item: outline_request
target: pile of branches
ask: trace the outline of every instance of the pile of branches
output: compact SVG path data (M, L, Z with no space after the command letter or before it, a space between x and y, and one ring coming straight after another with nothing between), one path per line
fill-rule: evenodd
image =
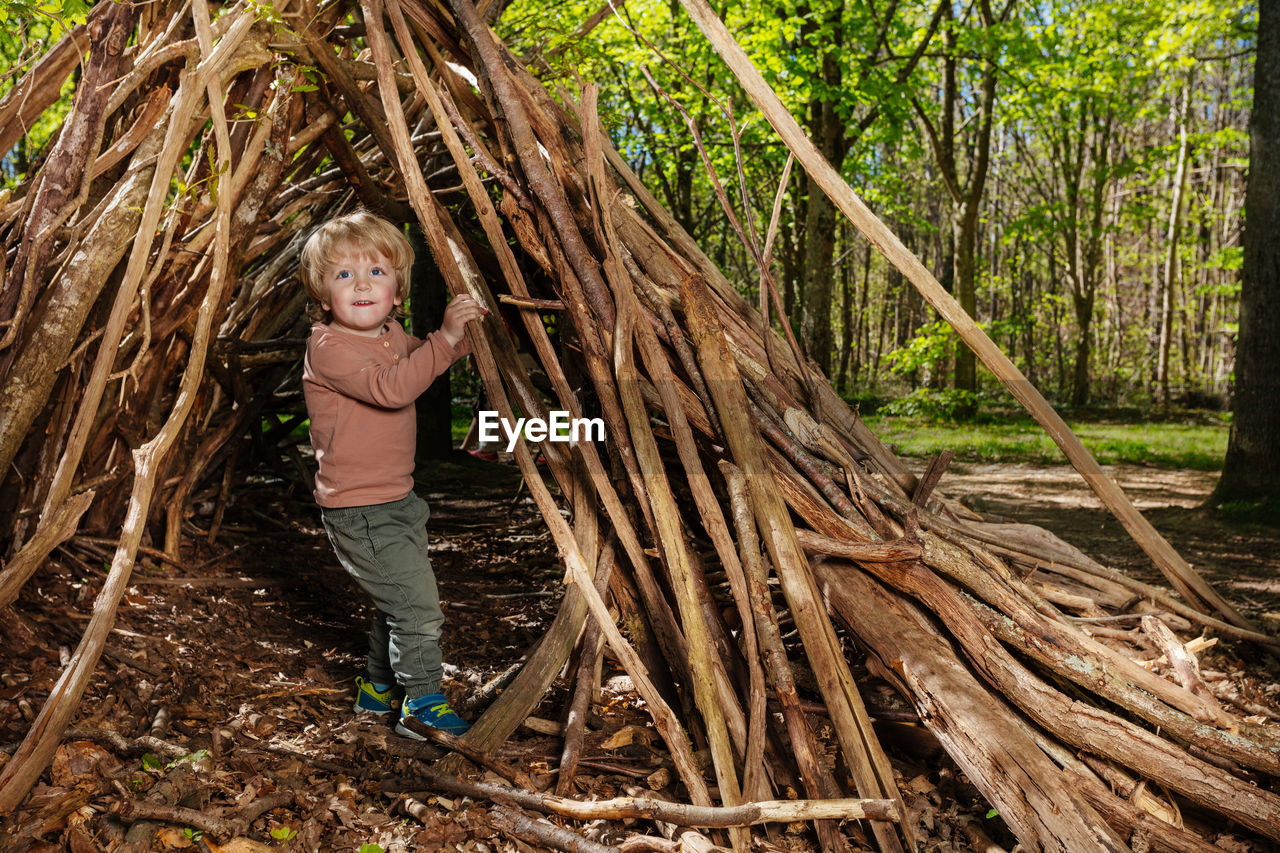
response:
M498 41L471 0L368 0L319 6L294 0L211 9L193 3L105 3L28 71L0 104L0 150L53 103L70 70L85 59L74 107L27 180L0 203L6 282L0 301L0 456L9 529L0 603L7 610L55 547L107 534L116 550L81 643L19 749L0 772L0 814L13 810L48 764L95 666L141 548L179 559L184 534L214 538L235 479L253 469L262 415L289 400L306 323L295 273L300 245L314 224L359 204L420 226L451 293L470 292L492 311L468 333L490 403L509 421L561 411L605 421L606 443L516 445L515 458L566 565L566 590L558 616L515 679L466 736L472 750L492 751L524 721L568 662L574 686L557 786L568 792L604 647L627 669L672 757L684 799L695 807L765 804L791 788L806 800L787 810L735 810L812 821L823 849L841 849L845 832L887 851L914 848L911 822L848 665L848 644L905 697L1026 849L1209 850L1216 829L1280 841L1280 732L1221 706L1170 625L1274 647L1185 569L1173 573L1181 598L1105 567L1038 528L991 524L936 491L946 457L915 477L829 388L788 335L767 269L774 218L762 241L752 221L734 222L762 269L759 306L749 305L642 185L600 129L592 85L562 104ZM797 687L798 665L812 673L839 750L839 772L829 764ZM1176 681L1134 662L1157 648ZM534 356L550 390L537 388L518 348ZM189 518L197 501L217 507L203 530ZM728 828L726 842L746 850L749 830ZM711 779L694 754L709 747Z

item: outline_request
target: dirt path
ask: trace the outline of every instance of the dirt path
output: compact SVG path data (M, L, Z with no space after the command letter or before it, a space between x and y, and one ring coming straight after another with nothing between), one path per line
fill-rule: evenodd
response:
M1203 576L1248 616L1280 611L1280 528L1233 523L1203 506L1217 481L1217 473L1182 469L1160 469L1128 465L1104 466L1139 509L1170 542ZM1044 526L1091 556L1145 581L1168 585L1116 520L1106 511L1077 473L1068 465L992 464L953 462L938 488L983 514Z

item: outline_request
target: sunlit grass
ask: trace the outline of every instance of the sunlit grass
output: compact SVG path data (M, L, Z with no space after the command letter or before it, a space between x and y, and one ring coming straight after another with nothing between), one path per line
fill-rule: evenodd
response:
M897 446L901 455L925 457L953 448L960 460L995 462L1065 463L1065 457L1040 426L1028 417L993 418L984 422L932 422L921 418L886 415L869 415L864 420L883 441ZM1221 469L1229 430L1225 423L1164 423L1082 422L1068 420L1069 426L1102 464L1130 464L1205 470Z

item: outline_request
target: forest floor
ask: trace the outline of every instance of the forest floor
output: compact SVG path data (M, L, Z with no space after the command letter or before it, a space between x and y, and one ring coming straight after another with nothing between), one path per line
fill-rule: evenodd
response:
M1239 521L1204 506L1220 475L1215 471L1161 468L1136 465L1103 466L1136 506L1187 561L1245 615L1263 622L1273 631L1280 629L1280 527ZM1115 518L1107 512L1071 466L1024 463L952 463L938 488L993 520L1008 519L1045 527L1095 559L1148 583L1169 585Z
M180 567L144 557L137 569L107 647L64 745L31 796L0 828L0 851L115 850L304 851L544 850L547 845L504 826L489 802L424 791L408 797L388 789L410 789L441 750L396 737L384 719L352 712L352 679L362 672L365 627L373 611L333 558L309 496L276 480L239 492L212 547L201 542ZM562 572L554 548L513 467L457 455L432 469L419 491L430 501L433 561L446 611L446 692L460 710L481 686L517 661L549 624L559 604ZM1249 616L1272 618L1280 609L1280 529L1233 524L1200 507L1214 480L1205 472L1118 466L1111 471L1173 545ZM84 628L109 555L105 547L82 541L56 552L54 564L29 584L17 606L28 627L0 626L0 763L24 735ZM1159 583L1139 551L1066 466L956 464L939 488L987 514L1044 525L1097 559ZM978 850L987 836L1009 849L1013 840L975 789L919 727L899 721L911 712L886 701L887 687L856 666L926 851ZM574 796L589 800L644 790L679 799L681 792L659 781L670 762L625 678L606 657L602 703L593 707ZM566 692L559 684L497 755L544 785L554 783L561 741L548 733L561 718ZM1228 672L1246 696L1275 709L1280 677L1274 661L1248 657L1223 644L1205 652L1204 667ZM652 822L557 822L605 846L636 835L662 835ZM816 850L805 825L755 832L756 850ZM152 820L122 820L122 805L162 803ZM1227 849L1250 851L1224 831L1217 841ZM845 826L855 849L861 836L857 826ZM174 802L204 815L172 811Z

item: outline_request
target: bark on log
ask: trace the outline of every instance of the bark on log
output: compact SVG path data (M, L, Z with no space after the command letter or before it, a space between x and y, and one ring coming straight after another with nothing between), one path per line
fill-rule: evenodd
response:
M914 605L889 592L851 565L819 560L814 569L831 608L876 654L883 666L897 674L908 688L907 698L914 703L923 723L936 735L1022 843L1028 849L1095 850L1127 851L1127 845L1078 792L1033 741L1026 737L1011 708L993 697L956 659L948 644L929 627L928 620Z
M53 251L55 232L84 201L89 189L90 172L87 166L98 154L107 117L107 96L110 82L118 76L126 42L138 13L131 4L116 4L89 23L87 32L90 50L82 84L78 87L75 101L44 166L27 218L14 262L10 269L1 310L7 315L5 332L0 339L0 351L8 348L23 332L25 320ZM14 353L12 349L0 359L0 378L6 377Z

